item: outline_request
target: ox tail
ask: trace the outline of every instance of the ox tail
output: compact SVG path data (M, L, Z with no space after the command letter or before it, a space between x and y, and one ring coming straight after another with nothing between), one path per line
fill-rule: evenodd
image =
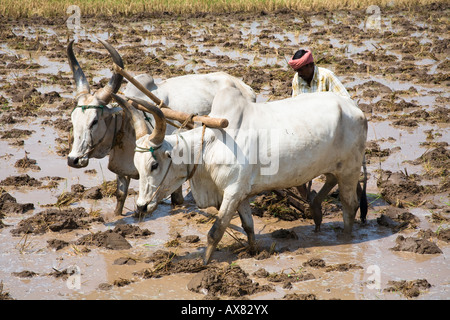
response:
M362 190L360 198L360 216L361 222L365 223L368 210L368 204L366 192L367 179L366 158L364 154L362 166L363 166L363 183Z

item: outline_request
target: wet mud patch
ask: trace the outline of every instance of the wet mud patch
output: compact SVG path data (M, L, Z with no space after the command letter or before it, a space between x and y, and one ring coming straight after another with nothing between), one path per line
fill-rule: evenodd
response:
M13 235L30 234L43 234L51 231L54 232L67 232L76 229L85 229L89 228L90 224L94 222L104 222L103 218L99 216L94 216L87 212L84 208L80 207L81 208L61 209L48 209L42 212L36 214L31 217L19 222L16 228L12 229L11 232Z
M265 269L261 268L253 274L259 278L262 278L272 283L282 283L282 288L287 289L291 289L293 283L304 281L313 280L317 278L310 272L301 268L297 271L292 268L290 272L284 272L284 271L273 273L268 273Z
M411 237L406 237L399 235L396 240L396 246L390 249L393 251L406 251L421 254L443 254L442 250L433 242L423 238Z
M430 186L425 187L419 184L414 179L418 176L410 175L406 175L402 172L393 173L385 170L378 180L377 185L381 192L382 197L390 204L399 207L403 207L408 204L417 205L422 202L425 194L429 192Z
M247 273L237 265L228 265L224 267L218 266L210 266L205 270L194 276L188 284L188 289L194 292L206 294L205 299L213 299L223 297L237 298L262 292L273 291L274 289L268 285L262 285L250 279Z
M380 212L382 212L381 216L376 219L378 224L385 227L391 228L395 232L397 232L406 229L413 229L417 228L421 220L416 216L408 211L402 208L392 207L394 206L388 206Z
M414 280L408 281L404 280L396 281L389 281L388 284L390 287L384 289L385 292L399 292L408 298L413 298L417 297L422 293L427 290L433 286L425 279Z
M428 178L444 177L448 177L449 173L450 163L450 150L443 146L438 147L427 151L414 161L410 161L411 164L418 165L420 164L428 167L424 176Z
M175 273L196 273L202 271L208 267L203 264L203 260L200 258L189 259L187 258L178 256L176 253L169 251L162 250L158 250L145 260L146 263L152 263L153 267L144 269L140 271L134 273L134 275L138 276L145 279L153 278L157 278Z
M95 246L113 250L124 250L129 249L133 246L120 234L111 230L107 231L101 232L100 231L96 233L83 236L75 242L76 245Z
M64 192L57 197L57 201L54 206L67 206L83 199L97 200L105 198L109 198L114 196L116 192L117 188L117 181L106 181L99 185L88 188L81 184L75 184L71 186L71 191ZM136 193L130 188L128 192L128 195Z
M96 233L90 234L85 235L75 241L76 246L77 245L94 246L101 247L113 250L124 250L129 249L133 246L125 239L127 238L144 238L154 234L154 233L147 229L143 230L137 226L129 225L118 225L113 229L105 231L100 231Z
M388 148L382 149L381 148L377 141L368 141L366 145L366 153L365 151L366 157L380 157L378 158L384 157L388 157L391 153L391 149Z
M0 219L4 218L6 215L13 214L22 214L34 209L34 204L32 203L26 203L22 204L17 202L16 198L15 198L8 193L6 192L1 192L1 189L0 191ZM1 229L1 225L0 223L0 227Z
M16 139L28 137L32 135L35 131L24 129L18 129L15 128L1 132L0 139Z
M28 155L25 155L25 157L16 161L14 165L14 167L22 169L31 169L36 171L40 171L42 169L37 165L37 161L35 159L31 159L26 156Z
M4 286L3 281L0 281L0 300L14 300L12 296L11 296L9 292L7 292L4 290Z
M318 300L315 294L305 294L289 293L291 294L287 294L281 299L286 300Z
M280 192L266 192L262 194L257 196L251 204L253 210L252 211L253 214L259 216L276 217L282 220L293 221L305 216L305 214L296 208L293 203L294 200L282 195Z
M32 187L38 187L42 185L42 182L32 177L31 177L27 174L21 174L23 175L16 176L12 176L8 177L0 182L0 186L8 186L21 187L25 186Z

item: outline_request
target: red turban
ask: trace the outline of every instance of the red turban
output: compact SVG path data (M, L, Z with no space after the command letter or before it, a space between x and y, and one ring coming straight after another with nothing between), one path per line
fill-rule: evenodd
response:
M295 71L296 71L302 67L310 63L314 62L314 60L312 54L310 50L306 50L306 52L303 56L298 59L295 59L295 61L292 57L288 63Z

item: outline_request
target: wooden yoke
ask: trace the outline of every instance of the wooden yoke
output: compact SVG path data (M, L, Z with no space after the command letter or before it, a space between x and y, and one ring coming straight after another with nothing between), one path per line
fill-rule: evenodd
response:
M161 110L166 118L178 121L185 124L187 128L192 128L193 122L200 122L208 127L215 128L226 128L228 125L228 120L221 118L212 118L208 116L191 115L187 113L170 109L167 105L136 80L127 72L121 67L114 63L113 66L113 71L120 74L129 81L137 88L151 99ZM133 105L135 108L148 113L147 109L134 101L129 100L129 103Z
M200 122L208 127L215 128L226 128L228 125L228 120L221 118L212 118L208 116L203 116L191 115L180 111L176 111L168 108L162 108L161 110L166 118L178 121L182 123L188 121L188 124L192 124L194 122ZM127 101L132 104L136 109L143 111L148 112L146 108L135 102L131 100Z
M114 62L113 67L113 71L117 73L118 73L124 77L130 82L137 88L152 100L158 107L163 108L169 108L167 105L152 93L139 82L136 80L127 72L122 68L116 64Z

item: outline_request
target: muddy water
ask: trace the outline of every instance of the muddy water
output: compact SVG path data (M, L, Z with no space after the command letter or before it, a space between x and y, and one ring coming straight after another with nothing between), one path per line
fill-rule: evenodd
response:
M431 113L438 107L449 108L448 81L424 77L448 74L449 70L441 65L448 57L446 51L435 49L435 41L449 38L440 28L437 20L418 13L412 28L404 20L411 17L384 16L386 36L364 31L364 13L354 12L350 20L347 14L337 14L330 20L319 14L299 18L293 15L250 17L223 16L174 20L150 19L143 24L125 20L112 23L100 20L97 26L86 21L83 31L73 36L81 42L76 46L91 53L90 58L77 51L81 63L92 84L110 76L109 60L98 58L97 54L103 54L94 38L110 39L124 57L125 65L135 74L157 70L153 75L157 81L184 73L226 71L241 78L256 90L260 102L289 97L291 73L285 62L299 46L312 47L325 62L337 58L337 63L321 64L335 71L358 103L373 106L384 100L412 102L413 107L391 112L374 109L365 111L369 121L368 140L392 152L384 157L370 156L368 189L370 206L367 225L356 222L351 240L341 238L342 222L341 213L326 209L321 232L315 234L312 219L284 221L275 216L254 217L258 247L274 254L265 259L241 256L246 239L238 218L234 219L213 257L218 263L239 265L255 283L272 285L273 290L246 296L250 299L282 299L288 294L314 294L317 299L407 299L401 291L387 292L389 281L426 279L432 286L422 291L416 299L449 299L450 270L446 261L450 252L448 243L433 237L443 254L424 254L392 251L398 236L417 236L420 230L446 230L449 221L433 222L428 218L435 212L448 219L448 188L444 188L445 176L424 177L420 184L442 186L424 197L425 204L406 206L406 210L421 220L416 226L400 231L379 225L376 220L391 206L381 198L377 182L381 170L421 175L431 170L430 166L410 163L439 143L448 148L450 141L449 123L441 120L417 119L417 126L409 127L392 124L401 117L409 118L414 111L423 110ZM0 43L2 85L0 93L6 100L2 105L0 117L11 115L19 122L9 123L2 119L0 135L12 129L25 129L34 131L29 137L0 139L0 182L11 176L26 174L41 181L44 187L1 186L20 203L33 203L35 209L22 214L7 214L2 220L6 227L0 229L0 278L6 291L15 299L203 299L206 293L189 291L187 286L196 273L177 273L145 279L134 273L153 266L145 260L158 250L170 250L185 260L201 257L206 243L206 235L214 220L215 210L198 210L189 194L189 184L184 185L186 204L173 209L166 200L152 216L137 220L132 214L135 208L136 194L129 195L125 205L124 215L102 223L91 223L89 229L77 229L66 232L48 232L42 235L13 236L11 232L22 221L47 209L76 183L91 188L116 178L107 168L108 159L92 159L86 169L69 168L60 149L66 147L70 129L56 127L44 120L68 119L72 106L62 107L64 101L73 97L69 69L64 52L67 33L63 23L48 25L36 21L26 28L19 22L7 22ZM112 229L121 224L130 224L152 231L152 235L142 238L126 238L132 249L117 250L74 244L81 236ZM14 102L14 96L27 88L34 88L41 94L58 93L61 98L34 109L35 116L21 115L18 107L31 105L33 101ZM78 200L68 208L83 207L88 212L106 217L115 208L115 198L104 197L97 200ZM285 273L294 276L304 271L315 276L307 281L291 281L290 287L253 274L262 268L271 273ZM40 170L14 168L16 161L26 155L40 166ZM52 238L72 243L57 252L47 246ZM285 228L299 239L273 238L272 232ZM398 43L407 43L413 36L424 48L415 52L413 47L397 47ZM328 271L327 267L343 263L354 264L355 268L342 271ZM326 267L320 268L302 265L312 258L322 259ZM74 270L73 275L58 278L48 274L69 269ZM122 257L133 258L134 265L116 265L115 260ZM23 278L12 273L26 270L37 274L33 277ZM413 77L393 66L423 72ZM199 242L191 243L180 240L185 236L199 236ZM57 184L49 189L47 177L58 177ZM42 48L37 51L26 48L35 45L37 34ZM344 69L344 59L351 59L356 64ZM383 62L384 55L394 56L398 60ZM339 29L349 25L353 36ZM380 62L372 60L371 54L379 55ZM131 188L138 190L137 181L132 181ZM428 49L434 56L423 55ZM6 68L13 61L17 67ZM320 182L315 180L314 187L319 188ZM412 58L413 69L407 65ZM414 57L408 57L413 49Z

